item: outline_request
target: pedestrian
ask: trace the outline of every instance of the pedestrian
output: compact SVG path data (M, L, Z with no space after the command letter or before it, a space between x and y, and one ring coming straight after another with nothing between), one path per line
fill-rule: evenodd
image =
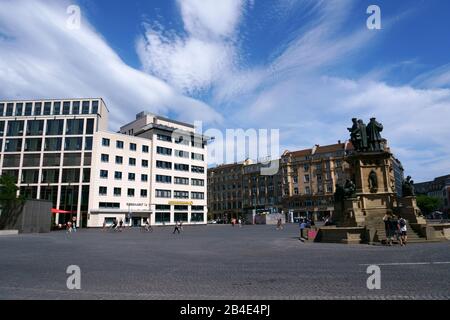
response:
M113 223L111 226L111 230L114 230L112 231L116 230L117 226L117 219L114 218Z
M278 230L282 229L282 221L283 220L279 219L277 221L277 228L276 229Z
M391 240L391 221L390 216L386 213L383 218L384 225L386 237L386 245L392 245Z
M242 228L242 222L241 218L239 218L238 223L240 228Z
M300 240L304 241L304 229L306 228L306 224L304 219L301 219L300 222L299 226L300 228Z
M177 231L179 235L180 233L180 229L178 224L178 220L175 224L174 230L173 233L174 235Z
M180 221L179 226L180 231L183 231L183 221Z
M123 225L123 220L121 219L119 223L119 230L121 233Z
M70 233L72 232L72 222L70 221L68 221L66 225L66 229L67 231L65 232Z
M102 231L105 231L106 229L106 220L105 218L102 226Z
M400 242L401 246L403 246L407 244L407 221L403 218L400 216L399 215L398 226L400 233Z
M72 219L72 228L73 232L76 232L77 230L76 226L77 220L76 216L73 216Z

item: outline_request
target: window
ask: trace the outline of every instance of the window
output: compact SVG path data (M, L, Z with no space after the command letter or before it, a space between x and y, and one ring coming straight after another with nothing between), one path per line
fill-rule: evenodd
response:
M102 140L102 146L109 147L110 145L110 139L104 138Z
M59 153L55 153L57 154L44 154L43 161L43 166L46 167L59 167L60 165L61 154Z
M295 187L294 190L294 195L298 195L299 194L299 190L298 187Z
M192 166L191 171L191 172L196 173L204 173L204 169L205 171L204 167L194 166Z
M97 100L93 101L92 102L92 114L96 114L98 113L99 101Z
M41 151L42 145L42 138L37 138L33 139L26 139L25 142L25 146L24 151L27 152L36 152Z
M31 116L32 114L32 110L33 108L32 103L26 103L25 106L25 114L23 115L27 116Z
M116 141L116 148L119 149L123 149L124 147L124 142L122 141Z
M84 120L82 119L69 119L68 121L67 119L66 130L66 134L69 135L81 135L83 134Z
M29 120L31 121L27 121L27 126L26 135L29 136L42 136L43 132L44 122L43 120Z
M41 182L44 183L58 183L59 181L59 169L46 169L42 170L42 175Z
M91 137L86 137L85 140L85 150L92 150L92 148L93 138Z
M142 167L147 168L148 168L148 164L149 166L148 161L149 160L142 160Z
M107 179L108 177L108 171L106 170L100 170L100 178Z
M149 153L149 146L145 145L143 145L142 148L142 152L145 153Z
M181 199L188 199L189 197L189 192L185 191L174 191L174 198Z
M135 181L135 173L128 173L128 181Z
M47 122L46 135L62 135L63 133L64 120L48 120Z
M41 115L42 107L42 103L38 102L36 104L35 102L34 114L35 116L39 116Z
M191 222L203 222L204 220L204 213L202 212L203 213L197 212L193 213L191 213Z
M192 207L191 205L191 211L202 211L204 210L204 206L193 205Z
M134 197L135 195L135 189L129 188L128 187L127 193L128 197Z
M8 121L7 136L21 136L23 135L24 125L24 121Z
M191 140L187 137L183 136L177 136L179 137L175 138L175 143L177 144L188 145L190 144L189 140Z
M137 145L134 143L130 143L130 150L132 151L136 151L137 149Z
M69 115L70 113L70 102L66 102L68 101L64 102L63 103L63 115Z
M80 169L63 169L62 178L62 182L65 183L79 183L80 179Z
M21 183L38 183L39 175L39 170L35 169L30 169L32 170L22 170L22 174Z
M175 170L180 171L189 171L189 165L183 164L175 164L174 167Z
M311 192L310 191L310 187L305 187L305 192L306 194L310 194Z
M5 128L5 121L0 121L0 136L1 138L4 134Z
M156 182L161 183L169 183L169 185L172 181L172 177L170 176L160 175L156 175Z
M6 112L6 116L13 116L14 104L12 103L8 103L7 106Z
M175 156L185 158L189 158L189 152L179 150L175 150Z
M305 172L308 171L309 171L309 165L305 164L303 167L303 168Z
M175 220L176 221L180 221L187 222L188 220L188 214L185 212L176 212L174 216Z
M175 184L184 185L189 185L189 178L177 177L175 177Z
M114 176L115 180L122 180L122 172L115 171L115 175Z
M195 153L191 153L191 157L193 161L194 160L204 161L204 155L202 154Z
M204 193L202 192L191 192L191 195L192 199L204 199Z
M193 186L203 186L205 185L205 181L202 179L192 179L191 183L192 183Z
M114 196L116 197L120 197L122 194L122 188L114 188Z
M83 171L83 180L81 181L86 182L88 182L86 183L90 182L90 175L91 171L90 168L84 168Z
M310 178L309 174L305 175L304 176L304 181L305 183L309 183L310 182Z
M23 110L23 103L17 103L16 106L16 113L15 111L16 116L22 116Z
M141 197L147 197L148 193L148 190L145 189L141 189L140 192Z
M101 187L103 186L99 187L99 195L104 196L108 195L107 194L107 187Z
M22 139L7 139L5 143L5 152L20 152L22 148Z
M143 182L147 182L148 180L148 175L146 174L141 174L141 181Z
M72 110L72 114L77 115L80 113L80 102L78 101L74 101L73 103Z
M108 163L109 161L109 155L107 154L101 154L101 162L103 162Z
M157 189L156 192L156 197L159 198L171 198L171 191L169 190L163 190Z
M136 159L134 158L129 158L129 165L132 166L136 166Z
M53 114L56 115L60 115L61 111L61 103L59 102L54 102L53 109Z
M157 154L166 155L171 156L172 154L172 149L168 148L166 148L158 146L157 149Z
M170 205L156 205L155 208L156 206L156 210L165 211L170 211L171 207Z
M89 114L90 108L90 101L83 101L82 104L82 114Z
M157 168L166 169L172 169L172 163L170 162L160 161L156 161L156 166Z
M160 134L157 135L157 140L169 142L172 142L172 140L171 136L164 135Z
M93 134L94 132L94 119L87 119L86 126L86 134Z
M78 151L82 150L82 138L80 137L76 137L74 138L65 138L65 148L63 149L70 151Z
M158 223L169 223L170 221L170 212L156 212L155 215L155 222Z
M120 209L120 203L101 202L99 204L99 208L106 209ZM107 217L106 219L108 219Z
M5 104L4 103L0 103L0 116L4 116L4 108Z
M121 188L114 188L114 196L121 196Z
M115 159L115 163L118 164L123 164L123 157L121 156L116 156Z

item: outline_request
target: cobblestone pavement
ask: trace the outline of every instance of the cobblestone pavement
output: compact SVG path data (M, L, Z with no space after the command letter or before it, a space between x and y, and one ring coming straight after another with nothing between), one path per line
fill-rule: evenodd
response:
M211 225L206 226L185 226L182 234L172 234L172 228L156 228L153 234L134 229L117 232L97 230L80 230L76 233L54 232L49 234L9 236L0 237L0 299L230 299L450 299L450 242L411 244L405 247L303 243L297 239L297 225L289 225L281 232L270 226L245 226L241 228L228 225ZM381 269L381 290L367 290L367 265L378 264ZM81 290L68 290L66 284L67 277L66 270L69 265L78 265L81 269Z

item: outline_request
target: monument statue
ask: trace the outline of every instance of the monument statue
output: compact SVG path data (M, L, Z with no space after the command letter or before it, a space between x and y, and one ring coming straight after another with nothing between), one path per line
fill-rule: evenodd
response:
M351 128L347 128L350 133L350 139L355 149L357 150L359 149L358 136L357 138L358 130L358 125L357 118L352 118L352 120L353 124Z
M344 187L344 198L351 198L355 196L356 186L355 184L352 180L348 179L347 179L345 184Z
M382 138L380 132L384 131L383 130L383 125L375 120L377 119L375 118L371 118L369 123L367 126L367 134L369 150L372 151L382 151L381 144Z
M372 192L376 192L378 189L378 180L376 172L373 170L372 169L368 177L369 187L371 191Z
M411 176L407 176L406 180L403 181L402 186L402 196L405 197L411 196L415 196L414 183L414 182L415 181L411 180Z
M359 150L362 151L367 151L368 147L368 140L367 131L367 127L364 123L362 119L358 120L358 127L360 135L360 141Z

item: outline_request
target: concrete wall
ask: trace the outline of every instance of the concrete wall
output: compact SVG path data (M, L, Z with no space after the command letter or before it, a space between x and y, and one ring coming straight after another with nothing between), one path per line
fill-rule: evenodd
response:
M22 211L19 216L15 224L7 227L6 229L10 229L17 230L21 233L45 233L50 232L51 224L51 214L52 202L48 201L38 200L28 200L24 205Z

